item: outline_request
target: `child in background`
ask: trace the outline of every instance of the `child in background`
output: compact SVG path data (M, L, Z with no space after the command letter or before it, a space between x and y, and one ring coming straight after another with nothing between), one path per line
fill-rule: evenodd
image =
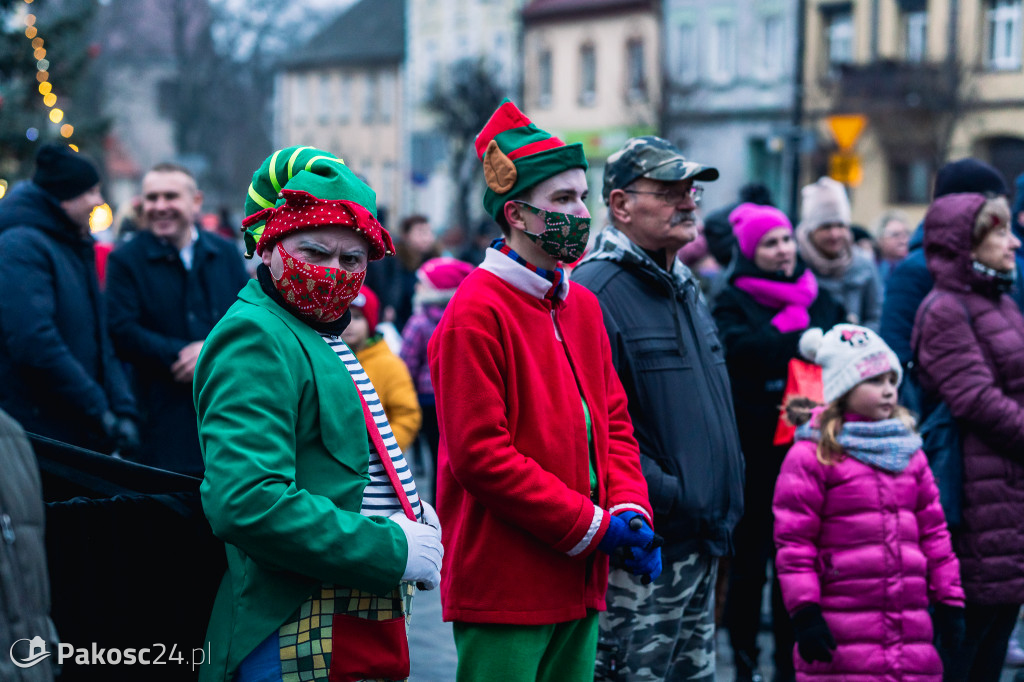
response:
M858 325L838 324L827 333L812 327L800 339L801 354L822 366L825 406L814 411L809 421L801 426L781 468L774 495L776 565L784 601L792 618L797 642L794 658L798 680L868 679L875 680L942 680L943 664L933 642L933 625L943 651L955 651L964 639L963 594L959 571L934 480L909 412L897 404L897 388L902 377L901 362L876 333Z
M421 425L422 418L411 376L405 365L390 349L380 333L376 331L379 313L379 300L374 292L364 285L350 306L352 315L350 323L342 334L342 338L354 353L375 388L400 449L405 453L414 442Z
M439 442L439 435L434 394L427 357L427 344L439 322L446 306L462 281L474 268L471 264L450 257L438 257L426 261L416 272L417 280L413 301L413 312L402 332L403 339L401 356L413 378L423 418L422 434L429 448L432 462L432 471L436 472Z

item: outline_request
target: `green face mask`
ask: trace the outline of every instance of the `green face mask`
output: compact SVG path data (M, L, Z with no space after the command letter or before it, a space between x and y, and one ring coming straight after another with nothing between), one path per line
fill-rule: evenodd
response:
M544 252L564 263L573 263L581 258L588 243L591 219L571 214L554 212L538 208L522 201L516 201L533 213L541 217L545 225L544 231L538 234L523 230L526 236L541 247Z

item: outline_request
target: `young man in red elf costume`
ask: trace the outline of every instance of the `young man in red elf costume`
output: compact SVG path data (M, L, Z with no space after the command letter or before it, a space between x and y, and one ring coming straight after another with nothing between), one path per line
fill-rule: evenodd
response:
M444 620L454 621L459 680L592 680L598 632L597 612L604 609L610 553L636 573L655 578L661 571L660 550L651 525L651 511L624 393L614 369L599 305L593 294L567 280L561 264L578 261L587 245L590 217L586 207L586 160L580 144L568 145L539 128L506 99L475 140L487 183L483 205L501 226L504 237L493 242L482 265L460 284L429 344L429 362L436 395L440 435L437 507L445 528L446 562L441 576Z

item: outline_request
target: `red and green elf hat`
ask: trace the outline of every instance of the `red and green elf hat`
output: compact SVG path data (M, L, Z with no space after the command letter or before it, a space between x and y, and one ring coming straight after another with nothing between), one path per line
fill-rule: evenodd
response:
M475 144L477 154L483 163L487 187L483 200L485 210L496 219L501 215L506 202L550 177L571 168L589 168L581 143L567 145L561 140L533 124L510 99L505 99L478 135Z
M319 149L295 146L274 152L254 174L246 196L243 230L247 258L262 253L265 248L291 232L326 225L345 225L364 235L370 243L369 260L378 260L395 252L390 235L376 219L376 193L355 175L340 158Z

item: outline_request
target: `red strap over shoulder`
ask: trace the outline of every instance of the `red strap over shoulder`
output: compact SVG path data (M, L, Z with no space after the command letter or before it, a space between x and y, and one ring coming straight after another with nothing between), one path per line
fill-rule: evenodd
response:
M414 511L387 450L368 405L361 391L357 390L359 395L368 432L400 503L407 517L413 521L417 521Z

